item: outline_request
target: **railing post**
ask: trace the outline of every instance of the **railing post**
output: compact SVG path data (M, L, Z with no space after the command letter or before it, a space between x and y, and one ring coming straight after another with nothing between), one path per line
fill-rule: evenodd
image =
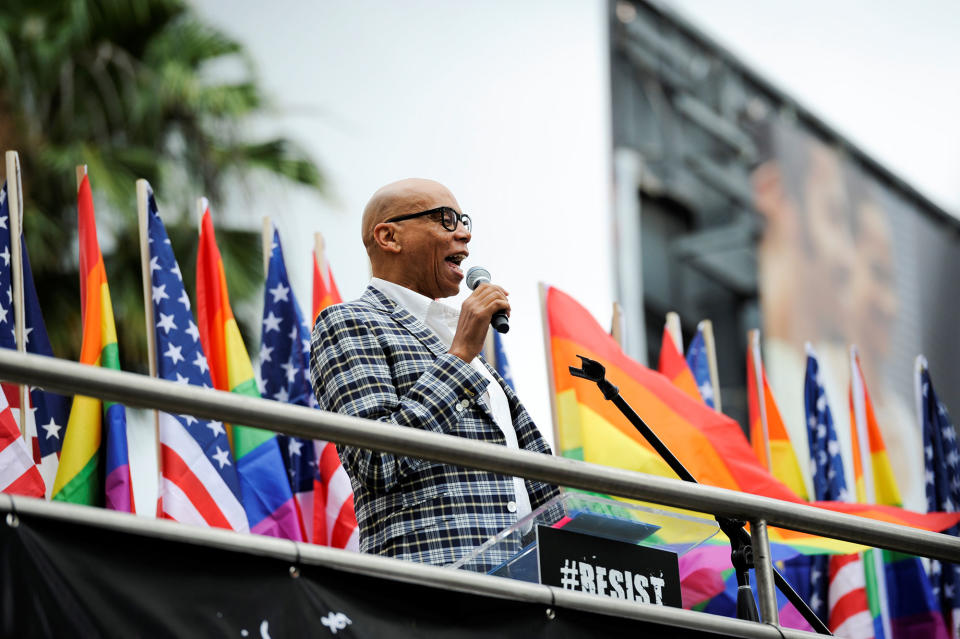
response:
M751 533L754 564L761 620L765 623L779 626L779 618L776 597L776 591L774 582L769 541L766 521L762 519L753 519L751 523Z

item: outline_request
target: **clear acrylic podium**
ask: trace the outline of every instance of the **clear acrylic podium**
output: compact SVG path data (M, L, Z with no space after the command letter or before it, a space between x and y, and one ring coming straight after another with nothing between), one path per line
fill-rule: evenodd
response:
M449 567L538 583L537 526L542 525L672 552L680 557L718 533L719 528L714 518L698 517L692 513L669 512L645 505L624 502L580 492L565 490L562 494L548 502L472 551Z

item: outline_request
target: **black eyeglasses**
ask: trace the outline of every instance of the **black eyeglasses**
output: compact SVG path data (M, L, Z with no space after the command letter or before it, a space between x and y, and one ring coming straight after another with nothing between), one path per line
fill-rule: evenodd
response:
M416 213L399 216L387 220L384 222L397 222L440 213L440 222L444 229L451 232L456 230L458 223L462 223L466 232L472 232L472 222L469 215L460 213L450 207L444 206Z

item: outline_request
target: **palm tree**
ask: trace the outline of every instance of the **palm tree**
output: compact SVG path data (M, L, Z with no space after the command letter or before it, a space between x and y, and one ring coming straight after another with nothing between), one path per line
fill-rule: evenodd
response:
M316 164L294 143L284 138L253 140L243 134L252 116L266 112L267 100L257 83L252 62L238 42L203 22L184 0L5 0L0 7L0 148L20 151L24 178L25 236L54 351L59 357L76 358L80 345L79 286L76 255L76 187L73 166L89 164L102 244L117 321L120 351L126 370L145 370L146 352L139 267L134 180L143 176L155 187L188 287L192 285L198 232L192 203L203 193L218 203L229 180L261 173L300 183L321 192L325 182ZM218 235L235 305L255 293L262 282L257 233L219 231Z

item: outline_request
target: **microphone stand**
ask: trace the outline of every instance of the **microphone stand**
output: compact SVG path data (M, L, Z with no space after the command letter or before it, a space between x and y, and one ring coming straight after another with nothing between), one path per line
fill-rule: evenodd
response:
M695 484L699 483L665 444L621 396L617 387L605 379L605 368L602 364L578 354L582 362L582 368L568 367L572 375L596 383L605 399L613 402L622 413L682 480ZM744 528L745 522L716 514L715 518L720 528L729 539L731 546L731 558L738 582L737 601L737 617L744 620L759 621L757 607L750 585L749 570L754 567L751 537ZM818 634L833 635L830 631L789 584L775 566L771 566L776 586L797 609Z

